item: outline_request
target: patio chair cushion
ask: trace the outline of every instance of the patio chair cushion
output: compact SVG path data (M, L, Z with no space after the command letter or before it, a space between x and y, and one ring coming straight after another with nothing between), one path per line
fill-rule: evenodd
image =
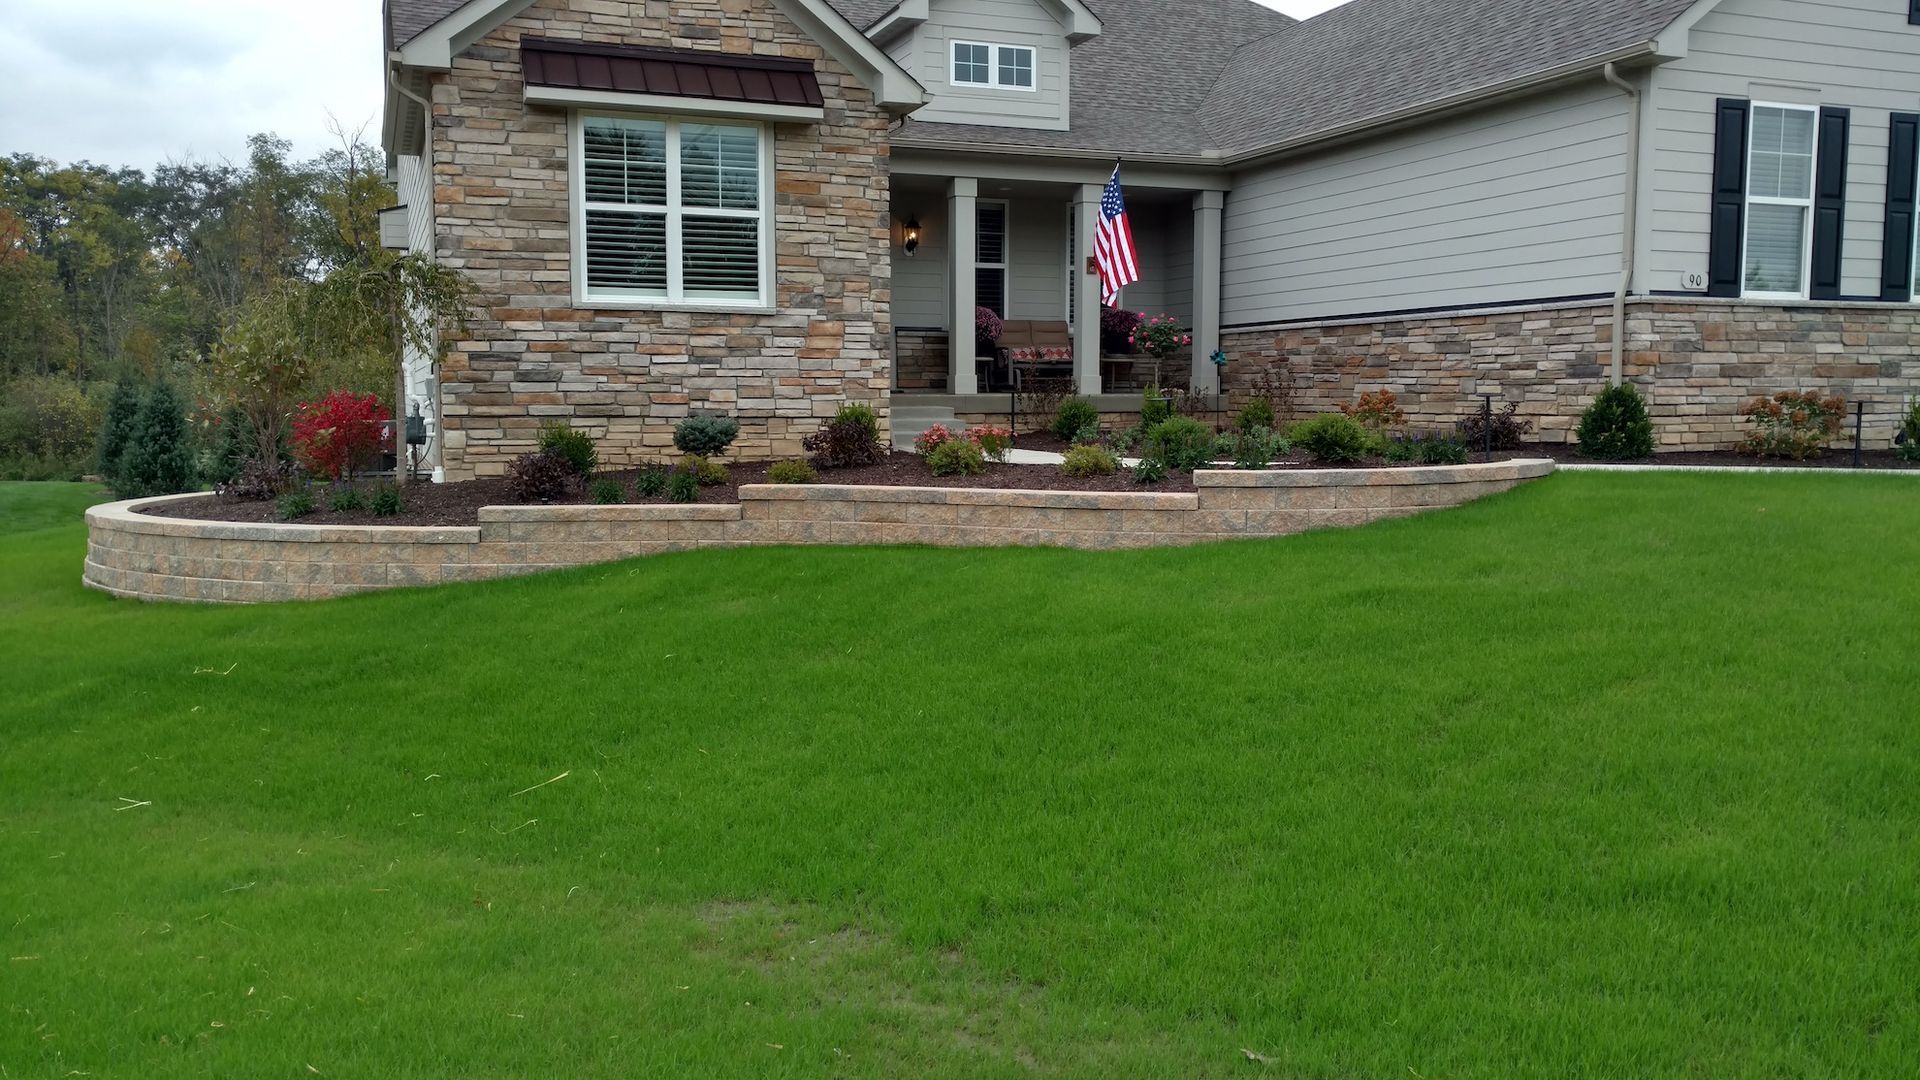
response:
M1020 320L1007 322L999 344L1007 350L1010 360L1026 362L1052 362L1071 361L1075 355L1071 332L1065 322Z

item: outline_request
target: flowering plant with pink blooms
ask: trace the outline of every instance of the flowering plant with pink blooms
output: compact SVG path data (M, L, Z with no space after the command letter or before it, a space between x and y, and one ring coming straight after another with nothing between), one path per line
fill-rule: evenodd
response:
M1004 461L1013 445L1014 435L1011 429L986 425L969 427L964 433L963 437L981 448L984 455L995 461Z
M1141 320L1130 337L1128 343L1136 345L1162 361L1168 360L1178 354L1181 349L1192 345L1192 334L1173 316L1163 314L1149 317L1144 312L1140 314Z
M915 452L923 456L927 455L942 444L952 441L956 436L944 425L936 424L915 438L914 443Z

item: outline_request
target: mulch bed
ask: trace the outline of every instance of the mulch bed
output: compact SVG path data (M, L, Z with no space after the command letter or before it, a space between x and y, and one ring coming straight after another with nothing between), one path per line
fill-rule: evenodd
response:
M1161 484L1146 486L1136 484L1129 469L1105 478L1078 479L1065 476L1057 465L990 465L982 476L933 477L919 456L898 451L879 464L865 467L821 471L818 483L825 485L1132 492L1187 493L1195 490L1191 473L1171 473ZM380 518L363 511L341 513L326 510L324 488L315 488L316 513L297 519L302 525L372 525L405 526L474 525L482 507L514 504L505 479L484 479L444 484L418 483L405 488L405 513ZM168 505L154 516L248 523L280 523L276 504L211 495ZM730 483L702 488L700 504L738 503L740 486L765 484L768 462L729 465ZM632 485L639 469L602 473L627 485L631 504L668 504L668 498L634 499ZM555 505L584 505L590 502L583 487Z
M1191 473L1170 473L1160 485L1138 485L1127 468L1108 478L1072 479L1054 465L991 464L982 476L933 477L919 456L898 451L876 466L822 471L818 483L857 486L1183 493L1196 490ZM479 508L514 504L505 479L484 479L437 485L424 482L407 486L403 514L378 518L365 511L339 513L326 509L324 489L315 489L316 512L298 520L305 525L468 526L477 524ZM281 522L275 504L210 495L171 504L154 516L247 523ZM1835 451L1807 462L1762 461L1729 452L1664 453L1636 464L1692 466L1801 467L1843 470L1853 468L1851 451ZM768 462L729 465L730 483L701 489L702 504L738 503L740 486L765 484ZM1589 463L1566 444L1529 444L1517 450L1495 452L1493 461L1546 457L1565 464ZM1047 431L1018 435L1017 448L1062 454L1070 445ZM1862 468L1920 471L1920 463L1905 462L1892 451L1867 451ZM638 469L605 473L626 485L631 503L668 504L667 498L635 499L631 488ZM1273 469L1311 469L1321 467L1298 456L1274 463ZM589 504L584 485L557 506ZM1373 460L1339 468L1395 468L1403 465Z

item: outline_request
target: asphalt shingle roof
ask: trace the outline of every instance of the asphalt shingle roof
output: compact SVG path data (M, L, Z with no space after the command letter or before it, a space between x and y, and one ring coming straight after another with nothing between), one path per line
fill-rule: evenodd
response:
M1070 131L909 121L895 137L899 145L946 143L1183 156L1249 152L1298 140L1611 53L1652 38L1692 5L1693 0L1357 0L1301 23L1248 0L1093 0L1105 32L1073 49ZM466 0L387 0L390 41L402 45L464 4ZM897 6L897 0L829 0L853 25L864 30Z
M1693 4L1693 0L1354 0L1289 31L1240 48L1199 111L1212 137L1233 150L1253 150L1289 141L1611 53L1655 37Z

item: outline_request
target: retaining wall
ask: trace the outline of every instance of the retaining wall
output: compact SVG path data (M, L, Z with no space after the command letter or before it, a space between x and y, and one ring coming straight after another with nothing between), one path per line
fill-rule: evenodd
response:
M675 551L765 545L919 544L944 547L1049 546L1088 549L1140 548L1286 535L1323 527L1348 527L1465 503L1555 471L1549 460L1447 467L1277 472L1204 471L1196 474L1196 493L1011 491L978 489L817 486L747 486L738 504L674 506L524 506L484 508L472 527L343 527L194 521L141 513L193 495L106 504L88 510L89 544L83 579L88 586L124 597L172 601L250 603L325 598L372 590L502 577Z

